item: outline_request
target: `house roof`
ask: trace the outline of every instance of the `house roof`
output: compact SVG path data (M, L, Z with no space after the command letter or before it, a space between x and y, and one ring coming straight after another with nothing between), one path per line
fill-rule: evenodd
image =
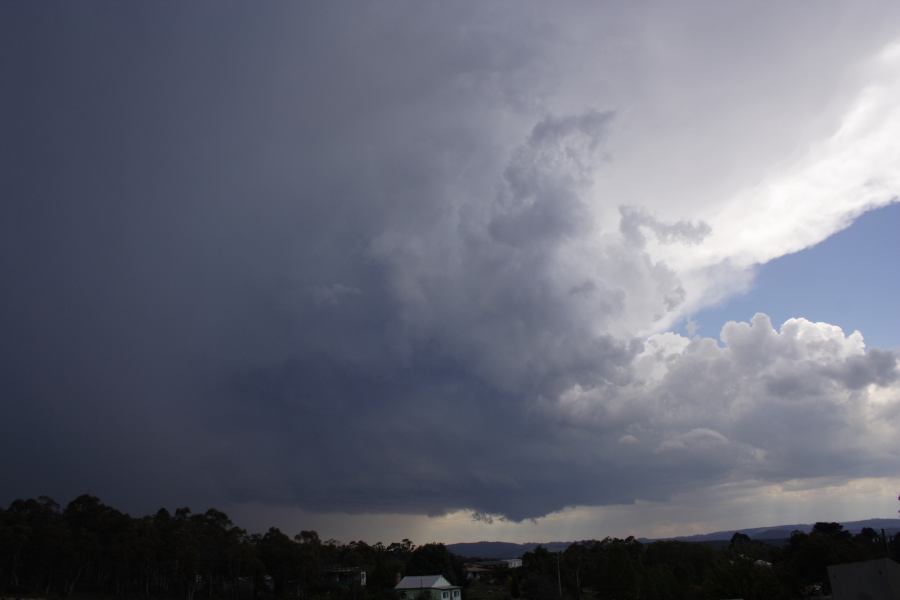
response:
M900 588L900 564L888 558L881 558L871 560L827 566L834 598L896 598Z
M405 576L394 588L398 590L409 589L423 589L436 588L440 589L449 588L454 588L459 587L453 585L441 575L418 575L416 576Z

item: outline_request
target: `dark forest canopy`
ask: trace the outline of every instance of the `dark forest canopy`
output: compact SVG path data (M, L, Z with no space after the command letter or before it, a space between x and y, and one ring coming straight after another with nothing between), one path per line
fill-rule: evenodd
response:
M443 544L416 545L408 539L390 543L322 541L314 530L303 530L292 536L273 527L264 533L249 533L233 524L225 513L212 508L198 514L185 507L134 518L86 494L71 501L65 508L48 497L15 501L0 511L0 596L143 598L219 598L223 599L280 598L355 600L393 600L393 587L400 575L442 574L453 583L466 586L466 600L523 598L529 600L605 600L614 598L681 599L734 597L767 599L796 598L817 590L828 590L827 565L900 554L900 534L886 541L870 528L854 536L837 523L817 523L810 533L795 532L784 546L761 543L738 533L725 548L673 540L643 544L633 538L578 542L558 554L541 547L525 554L521 569L493 568L474 584L466 579L462 558L451 554Z
M64 508L48 497L13 501L6 510L0 509L0 595L27 594L66 597L78 592L117 597L181 597L191 600L196 596L224 598L329 596L358 587L348 580L347 573L366 571L368 596L380 597L380 592L392 590L398 574L442 573L452 581L462 580L461 563L439 543L417 547L410 541L370 545L358 540L343 545L333 540L321 541L316 531L306 530L291 536L272 526L264 534L252 534L234 525L226 514L213 508L195 514L188 508L178 508L172 513L163 508L153 515L135 518L106 505L94 496L81 495Z

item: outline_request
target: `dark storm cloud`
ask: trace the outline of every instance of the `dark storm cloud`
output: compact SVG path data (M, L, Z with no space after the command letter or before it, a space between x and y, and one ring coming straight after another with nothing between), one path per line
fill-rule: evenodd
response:
M627 208L607 223L596 205L620 206L622 198L597 198L593 184L616 150L609 145L617 108L594 103L552 112L544 102L556 82L545 48L561 34L535 10L509 16L498 8L418 3L314 7L218 5L129 6L113 4L2 7L3 125L2 312L2 488L6 494L69 497L86 490L138 511L166 504L262 502L322 511L439 513L459 508L523 519L573 505L652 499L735 476L771 478L824 473L834 454L816 455L815 439L772 437L766 414L796 424L816 402L815 424L827 431L849 421L860 434L868 425L840 399L896 382L896 357L889 353L841 353L843 334L819 349L761 322L725 328L723 342L693 341L672 352L636 340L635 333L673 313L686 296L678 272L644 252L645 231L666 244L698 244L710 231L705 223L665 222L646 210ZM871 451L847 438L845 474ZM810 366L802 383L789 380L797 366Z
M564 118L548 118L536 124L526 144L519 148L503 175L507 184L505 192L498 200L500 210L489 226L494 238L512 245L556 243L560 237L578 235L579 231L590 230L590 215L584 202L578 193L578 182L590 182L595 165L590 159L600 143L612 118L613 114L590 111L583 114L568 116ZM561 151L567 154L563 157L554 156ZM570 168L560 168L561 164Z
M118 502L216 500L224 489L240 498L286 488L288 497L318 507L366 508L354 499L368 483L341 476L341 465L372 450L333 421L380 438L381 421L406 420L409 440L364 469L370 478L399 467L399 478L415 479L396 460L404 457L438 473L440 461L415 458L442 412L452 430L463 413L475 420L503 405L503 395L481 381L513 366L488 364L481 375L468 352L503 331L490 331L492 314L516 294L498 287L482 309L480 327L463 315L461 324L482 330L447 341L417 322L417 282L407 282L420 240L413 237L454 208L451 196L483 184L496 162L495 149L483 146L485 125L501 108L528 101L517 76L535 50L503 27L453 26L467 10L422 5L404 13L410 24L397 29L395 10L375 8L293 10L279 5L264 17L238 6L155 9L100 5L4 8L4 76L14 93L4 101L4 121L3 318L4 443L11 463L5 471L13 494L49 492L64 498L86 487ZM459 491L448 504L435 480L401 507L438 510L461 501ZM526 322L548 314L536 285L523 298ZM615 341L591 341L583 352L628 357ZM334 479L346 486L319 500L298 491L307 481L327 490ZM448 408L469 392L480 403L465 413ZM244 488L231 480L232 465L253 480ZM564 120L535 131L536 139L568 124ZM444 457L456 451L437 439L433 453ZM591 115L571 125L594 134ZM475 266L491 274L504 268L487 262ZM305 396L285 399L302 382ZM276 428L254 436L268 419ZM527 385L533 387L545 385L537 373ZM455 446L474 446L462 435ZM465 177L458 190L446 184Z

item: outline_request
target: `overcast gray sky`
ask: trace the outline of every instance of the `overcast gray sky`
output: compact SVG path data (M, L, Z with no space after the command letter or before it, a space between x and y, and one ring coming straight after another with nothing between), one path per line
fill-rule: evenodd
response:
M867 211L896 202L900 181L900 11L893 3L640 3L419 2L237 3L6 3L0 6L0 278L0 502L47 493L64 502L85 491L135 514L175 505L222 508L253 529L273 524L348 539L540 539L695 532L715 527L893 515L900 465L900 385L896 352L866 346L865 334L806 319L802 311L783 324L751 313L700 336L682 325L701 311L752 289L760 266L822 243ZM859 260L873 278L897 278L896 262Z

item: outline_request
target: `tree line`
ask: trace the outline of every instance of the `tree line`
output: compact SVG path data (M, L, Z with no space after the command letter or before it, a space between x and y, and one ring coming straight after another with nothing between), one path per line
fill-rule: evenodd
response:
M291 537L274 526L263 534L252 534L234 524L224 512L214 509L195 514L188 508L179 508L172 513L163 508L153 515L134 518L107 505L94 496L81 495L63 508L49 497L16 500L0 512L0 597L38 596L46 598L91 597L248 600L254 598L282 598L350 600L391 600L398 575L442 574L455 583L463 581L462 562L439 543L416 547L409 539L387 545L352 541L343 545L333 540L321 541L316 531L302 531ZM352 574L366 572L366 586Z
M787 600L831 593L826 569L830 565L900 555L900 533L888 540L869 527L854 536L837 523L816 523L810 533L795 531L789 539L765 543L736 532L729 543L717 544L675 541L658 541L644 544L632 538L581 542L570 545L564 552L557 554L540 547L524 555L522 573L510 583L519 589L511 589L510 595L535 600L600 600L697 600L731 598L750 600Z
M185 507L134 518L86 494L62 507L50 498L16 500L0 512L0 597L68 598L74 596L131 599L216 600L397 600L393 588L399 576L441 574L454 584L467 585L462 557L453 556L442 543L417 546L406 539L391 544L321 540L315 531L305 530L291 536L273 527L262 534L252 534L234 524L225 513L213 508L198 514ZM524 555L520 569L495 569L482 581L464 589L465 600L623 600L683 600L729 598L768 600L788 599L828 592L827 565L900 555L900 533L888 541L869 528L853 536L836 523L817 523L810 533L795 532L785 543L763 543L738 533L725 545L672 541L642 543L634 538L576 542L559 554L540 547Z

